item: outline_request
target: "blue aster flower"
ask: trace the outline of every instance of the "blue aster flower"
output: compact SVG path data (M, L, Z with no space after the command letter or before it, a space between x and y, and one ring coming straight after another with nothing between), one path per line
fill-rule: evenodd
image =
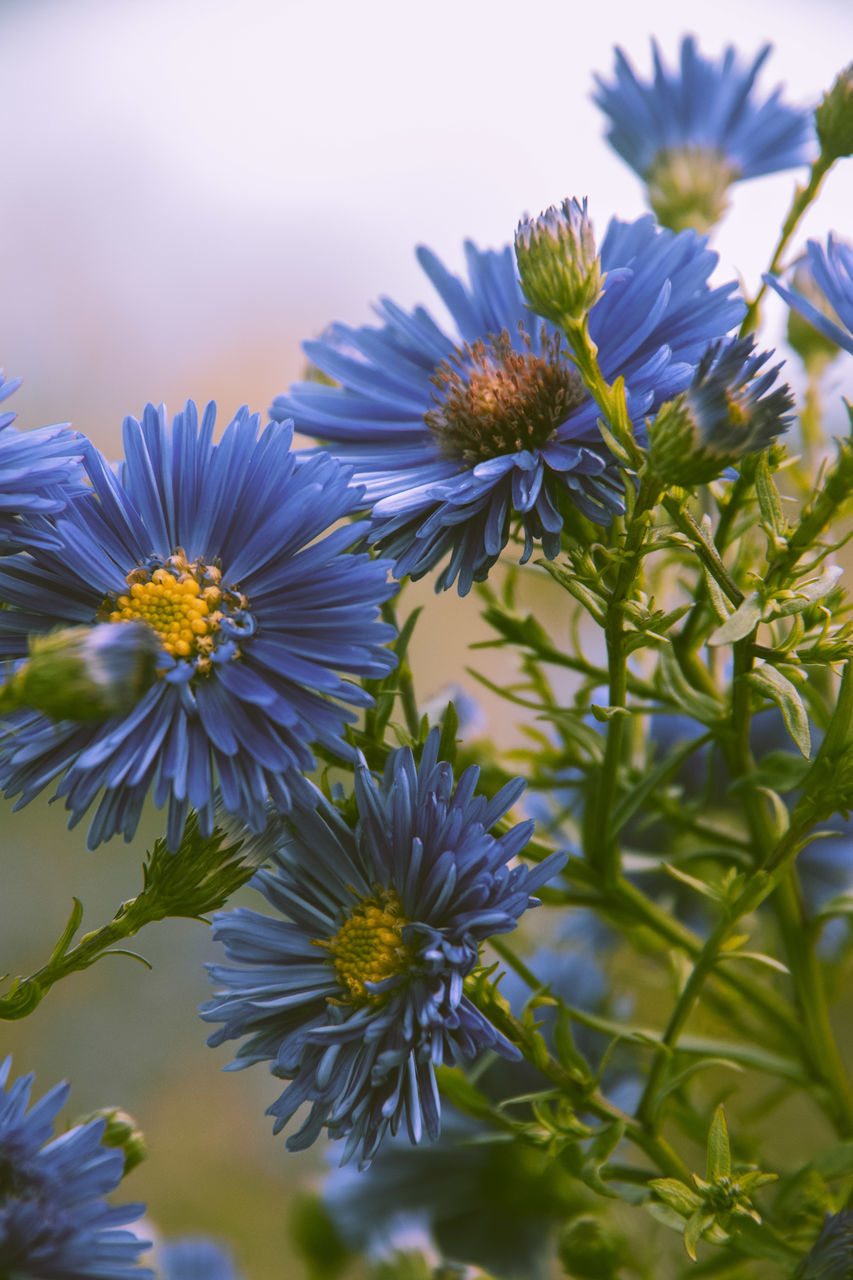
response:
M211 1240L199 1238L188 1238L170 1243L158 1251L157 1260L160 1268L161 1280L239 1280L231 1255Z
M756 352L752 337L742 339L728 338L711 345L698 365L686 393L663 408L650 429L652 461L661 476L671 483L689 485L708 482L718 476L726 467L752 453L763 450L791 425L794 402L788 384L776 384L781 363L768 370L764 368L773 351Z
M533 823L523 822L496 839L488 832L524 790L520 779L508 784L493 800L474 794L480 770L466 769L455 786L451 766L437 759L440 733L431 731L418 768L408 748L390 754L382 781L376 784L363 762L356 771L355 796L359 817L355 832L318 793L315 809L296 806L290 819L280 818L281 839L271 841L272 869L259 871L252 882L278 914L272 918L244 908L214 916L214 933L235 965L211 965L211 976L224 989L201 1009L204 1019L225 1024L208 1039L211 1045L248 1035L231 1069L270 1059L274 1075L293 1081L269 1110L278 1133L304 1102L312 1106L302 1128L287 1140L290 1151L310 1146L324 1126L332 1138L346 1138L342 1164L357 1154L362 1166L368 1164L386 1133L404 1126L412 1143L439 1136L441 1111L433 1067L472 1058L488 1050L516 1059L519 1053L465 996L463 979L477 965L480 943L488 936L513 929L537 889L565 863L563 855L553 855L534 868L506 866L526 845Z
M83 491L85 477L80 461L89 447L84 437L62 425L22 432L11 425L17 415L11 411L0 411L0 556L32 547L54 547L58 545L51 518L63 509L74 495ZM20 386L20 379L6 380L0 371L0 404Z
M9 1057L0 1067L0 1275L6 1280L152 1280L154 1273L135 1264L149 1244L122 1227L143 1215L143 1204L109 1205L104 1198L117 1187L125 1170L122 1151L105 1147L102 1142L106 1121L100 1118L74 1127L54 1139L54 1123L68 1096L67 1084L56 1085L38 1103L28 1107L33 1076L20 1077L7 1086L12 1061Z
M853 1273L853 1211L827 1216L817 1239L810 1253L802 1260L795 1274L796 1280L849 1280Z
M734 181L756 177L808 163L816 152L813 113L784 105L779 87L765 100L755 92L756 78L772 47L766 44L749 65L741 63L734 47L728 46L717 63L699 55L693 36L682 39L679 69L671 71L664 66L657 45L653 40L654 80L650 83L639 78L621 49L616 48L615 82L609 84L596 75L597 90L592 97L612 122L606 138L617 152L648 185L650 202L662 223L678 228L689 225L704 230L713 225L725 210L727 187Z
M599 414L553 326L530 314L518 282L512 249L481 252L466 244L470 285L455 277L425 248L418 251L419 260L452 317L456 331L443 331L422 306L409 313L387 298L378 305L383 327L334 325L321 340L304 344L307 355L338 387L299 382L272 404L274 419L292 415L298 430L327 442L336 456L350 463L372 509L371 539L395 559L395 575L421 577L449 556L437 580L437 590L457 582L460 595L488 575L517 522L525 535L524 561L539 541L548 559L558 555L566 506L603 525L622 507L619 473L598 429ZM706 282L718 259L693 232L674 235L657 227L650 215L631 224L612 221L601 248L604 291L589 315L589 328L606 379L626 379L629 411L640 434L645 415L686 387L706 346L741 321L744 309L733 283L711 290Z
M807 259L804 265L823 300L824 306L811 300L798 290L785 287L777 277L765 274L764 279L787 303L815 326L821 333L848 352L853 354L853 247L837 240L830 232L826 250L816 241L809 241L807 247Z
M130 712L96 724L67 720L57 724L34 712L18 712L0 721L0 783L25 804L54 777L75 822L99 798L89 833L90 847L120 831L130 840L149 792L158 806L168 803L168 842L177 849L189 808L197 808L203 835L213 830L217 781L224 809L256 831L264 830L267 796L284 809L305 785L301 772L315 767L311 743L352 758L341 731L356 716L344 704L363 706L371 701L361 688L336 673L370 677L385 675L396 659L382 646L395 632L377 618L378 607L392 592L385 563L347 550L362 534L350 523L320 537L333 522L350 513L359 495L349 487L350 472L322 453L297 465L289 425L271 424L258 436L258 419L243 408L214 445L215 406L209 404L200 422L191 401L169 426L164 410L147 406L141 423L127 417L124 426L125 459L116 476L94 450L86 461L92 491L55 520L62 547L9 558L0 567L0 598L12 607L0 611L0 656L17 661L26 653L28 635L65 623L144 621L161 640L160 676Z
M358 1174L350 1167L334 1170L323 1189L324 1200L336 1228L349 1246L374 1253L398 1246L410 1220L424 1224L442 1256L478 1265L499 1280L546 1280L550 1276L555 1229L584 1205L584 1194L575 1177L550 1153L520 1139L494 1141L498 1131L485 1120L466 1116L445 1102L440 1140L428 1146L414 1147L399 1138L386 1143L367 1171ZM578 950L541 950L526 962L548 988L574 1006L594 1011L604 1009L608 985L584 936L571 939ZM525 1063L496 1061L476 1077L477 1089L495 1102L536 1091L542 1078ZM500 989L518 1016L532 992L510 971ZM606 1039L575 1025L576 1043L591 1061L598 1062L607 1045ZM541 1007L535 1012L546 1042L553 1046L553 1010ZM571 920L585 930L585 913L579 913Z

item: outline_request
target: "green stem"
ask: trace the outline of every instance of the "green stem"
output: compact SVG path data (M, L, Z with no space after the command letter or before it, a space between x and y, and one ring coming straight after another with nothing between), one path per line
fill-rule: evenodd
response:
M515 1045L535 1068L565 1094L580 1112L591 1114L606 1122L624 1124L626 1137L645 1153L664 1174L686 1181L690 1179L690 1171L668 1142L647 1130L633 1118L609 1101L599 1090L590 1088L588 1083L563 1066L548 1052L540 1035L527 1027L514 1017L505 1004L488 999L478 1001L476 992L472 991L469 996L495 1026Z
M784 252L801 218L817 195L823 179L833 164L834 160L821 154L814 162L811 169L809 180L805 187L797 186L791 206L784 222L774 254L767 273L774 274L778 272ZM755 298L749 306L739 334L743 336L757 328L760 321L760 306L767 288L766 284L763 280Z
M56 982L72 973L89 967L118 943L136 934L146 923L163 917L146 911L143 901L143 895L122 904L112 922L83 936L76 946L67 951L59 944L49 961L28 977L17 981L7 995L0 999L0 1020L14 1020L28 1015L36 1006ZM79 921L83 911L77 902L73 919ZM119 951L112 954L131 954Z

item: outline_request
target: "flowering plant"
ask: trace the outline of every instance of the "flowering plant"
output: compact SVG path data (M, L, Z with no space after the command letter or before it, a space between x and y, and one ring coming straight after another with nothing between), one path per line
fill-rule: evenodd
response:
M614 79L596 78L610 143L644 181L653 212L630 223L613 216L598 243L595 196L572 196L519 224L513 243L491 251L467 244L467 280L456 277L426 248L417 255L450 320L383 299L377 324L335 324L306 346L308 375L275 398L266 427L244 407L216 439L214 406L124 421L124 457L114 468L86 438L62 426L24 434L0 416L0 782L21 806L52 785L75 823L92 810L89 846L135 833L147 800L166 812L139 890L106 924L78 938L80 901L43 966L3 982L0 1019L19 1019L60 998L51 988L165 917L213 918L209 1045L238 1041L231 1069L264 1063L278 1080L267 1109L292 1152L326 1139L339 1168L293 1212L292 1238L312 1278L336 1280L365 1252L376 1277L639 1277L681 1275L837 1277L853 1275L853 1085L830 1005L853 955L853 618L843 576L853 480L853 435L827 442L818 405L824 368L853 353L853 250L834 235L791 260L790 245L828 170L853 152L853 91L848 67L812 113L756 89L766 48L747 66L732 47L715 63L685 38L677 71L654 50L654 79L646 82L618 50ZM29 1076L0 1095L0 1280L235 1276L227 1246L194 1239L155 1248L126 1228L143 1210L104 1199L144 1153L136 1123L112 1108L52 1136L67 1090L58 1085L28 1111ZM438 592L476 593L492 645L510 652L520 678L502 686L472 673L518 715L524 748L487 736L465 691L427 705L409 661L420 608L409 609L406 581L431 576ZM708 236L724 214L731 183L807 165L757 294L717 278ZM769 288L791 308L790 360L762 345L762 303ZM794 1156L777 1142L777 1116L808 1116ZM800 362L808 384L802 406L791 390Z

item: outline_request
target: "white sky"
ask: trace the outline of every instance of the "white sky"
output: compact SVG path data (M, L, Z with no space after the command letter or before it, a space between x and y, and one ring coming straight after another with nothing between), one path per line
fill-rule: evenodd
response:
M487 246L507 242L519 217L570 195L587 196L600 233L613 213L629 219L643 212L641 185L603 143L603 118L589 99L594 69L610 75L615 41L646 71L653 33L671 62L684 31L696 32L703 53L715 55L732 40L747 57L769 38L776 47L760 83L766 91L783 81L789 102L812 103L853 53L853 6L845 0L718 0L712 5L599 1L432 0L425 6L398 0L31 0L0 0L5 118L0 130L5 190L0 212L0 269L4 285L0 363L27 382L16 398L22 426L68 418L114 452L121 418L153 398L176 410L186 396L217 399L228 415L243 401L262 411L300 370L299 342L335 318L366 320L370 299L387 292L408 303L433 300L411 254L415 243L427 242L455 266L466 235ZM742 185L718 242L727 278L740 269L752 283L764 266L792 189L793 174ZM853 160L834 172L806 231L852 236Z

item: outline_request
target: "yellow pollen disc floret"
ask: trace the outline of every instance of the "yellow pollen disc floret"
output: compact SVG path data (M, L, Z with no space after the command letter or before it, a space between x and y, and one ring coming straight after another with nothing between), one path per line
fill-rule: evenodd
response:
M155 569L148 581L131 583L129 594L117 597L116 608L109 615L109 622L141 620L157 632L165 649L174 657L186 657L198 652L202 639L217 629L219 615L214 611L220 594L215 588L216 599L211 599L211 588L203 590L198 581L188 574L178 577L164 569Z
M402 941L402 929L407 922L402 912L402 906L395 892L391 889L382 891L375 899L362 900L330 941L317 944L328 949L333 957L336 979L347 994L347 1002L352 1004L379 1003L383 998L382 994L368 991L366 983L378 983L405 972L414 959L413 951Z

